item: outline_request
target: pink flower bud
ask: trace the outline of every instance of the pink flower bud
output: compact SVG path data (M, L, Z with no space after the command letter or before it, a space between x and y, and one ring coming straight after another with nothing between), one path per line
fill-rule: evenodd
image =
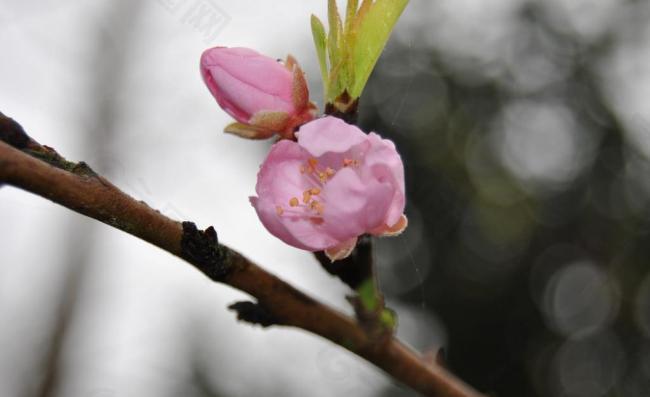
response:
M398 235L406 226L407 222L403 212L405 204L404 173L402 160L391 141L383 139L375 133L365 134L358 128L334 117L329 116L304 124L297 133L298 142L283 140L273 145L259 172L256 188L257 197L251 197L251 202L265 227L274 235L288 244L301 249L312 251L325 251L333 261L349 255L359 236L366 233L377 235Z
M239 122L226 127L226 131L234 133L244 137L257 139L270 137L274 133L279 133L285 137L291 137L296 126L313 119L314 105L309 102L309 95L303 72L292 57L288 57L284 64L246 48L236 48L217 47L206 50L202 55L200 62L201 74L206 85L220 106Z

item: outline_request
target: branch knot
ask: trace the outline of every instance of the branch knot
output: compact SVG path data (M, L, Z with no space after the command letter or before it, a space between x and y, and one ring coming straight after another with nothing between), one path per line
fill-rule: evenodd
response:
M232 268L227 264L224 253L219 245L217 234L212 225L203 231L199 230L193 222L182 222L183 232L181 242L181 256L192 264L211 279L217 281L223 281L230 272Z
M229 309L237 312L237 320L244 321L253 324L257 324L265 328L279 323L271 313L264 307L261 304L248 301L240 301L228 306Z
M21 125L11 118L6 116L0 112L0 140L3 141L17 149L21 150L27 147L31 140L31 138L26 134Z

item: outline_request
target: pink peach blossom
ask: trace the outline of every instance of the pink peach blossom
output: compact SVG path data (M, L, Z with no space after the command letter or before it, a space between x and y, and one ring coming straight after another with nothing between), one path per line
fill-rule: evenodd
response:
M250 138L267 138L276 133L290 138L294 128L298 125L313 119L314 105L309 102L309 95L303 72L292 57L288 57L284 65L277 61L247 48L214 47L203 52L200 62L201 74L206 85L220 106L238 122L226 127L226 131Z
M341 259L349 254L356 244L357 237L363 234L386 235L399 234L406 226L406 219L403 214L405 203L404 173L402 160L393 143L373 133L367 135L358 128L334 117L328 116L304 124L297 133L297 141L282 140L273 145L259 172L256 188L257 197L251 197L251 202L265 227L275 236L292 246L309 251L325 251L332 260Z

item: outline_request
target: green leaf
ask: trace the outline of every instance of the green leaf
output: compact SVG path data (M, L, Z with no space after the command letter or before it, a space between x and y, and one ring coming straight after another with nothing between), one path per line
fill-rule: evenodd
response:
M408 0L376 0L362 16L359 11L359 20L353 52L354 66L353 65L354 82L349 92L353 99L360 96L375 65L384 48L394 26L402 12L408 3Z
M343 28L341 19L337 5L336 0L328 0L328 11L329 35L328 42L330 53L330 64L335 65L338 60L340 49L341 51L340 42Z
M358 0L348 0L347 5L345 24L345 32L349 32L352 24L356 15L357 10L358 6Z
M311 26L313 38L318 58L325 93L324 94L327 99L327 92L329 84L327 62L327 41L325 29L319 18L312 14L311 19Z
M332 99L339 95L346 87L345 83L347 75L341 72L345 69L342 65L343 57L342 55L345 44L343 41L343 28L341 19L336 2L335 0L328 0L328 10L329 34L327 41L329 55L330 69L328 95L329 99Z
M358 7L358 0L348 0L344 26L340 42L341 44L340 52L341 60L340 81L342 88L339 93L341 93L346 89L353 85L354 77L354 72L353 68L354 64L353 59L353 50L355 42L355 38L354 21L355 21Z
M396 328L398 320L397 317L396 313L392 310L388 308L384 308L384 309L380 315L380 321L384 327L390 330L394 330Z
M373 312L377 308L378 304L377 299L377 293L375 288L375 284L373 279L368 279L358 286L356 290L358 294L361 303L364 309L369 312Z

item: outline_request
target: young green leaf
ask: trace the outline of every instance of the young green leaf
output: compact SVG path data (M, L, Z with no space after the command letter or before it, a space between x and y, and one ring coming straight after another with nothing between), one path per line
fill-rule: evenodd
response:
M347 5L345 24L345 28L344 30L346 33L350 31L351 27L352 24L356 15L357 10L358 6L358 0L348 0Z
M359 23L364 17L365 16L372 5L374 0L363 0L361 5L357 11L356 17L354 22L355 28L358 28Z
M368 279L361 284L357 287L357 291L360 301L363 306L363 308L369 312L373 312L379 304L377 296L377 292L375 286L374 280Z
M397 321L398 321L396 313L391 309L388 308L384 308L380 315L380 320L381 324L387 329L390 330L394 330L397 326Z
M330 64L332 68L339 62L341 46L340 48L340 41L342 34L342 24L337 5L335 0L328 0L328 18L329 28L328 47L330 58Z
M328 95L327 91L329 84L327 61L327 39L325 29L319 18L312 14L311 19L311 26L313 38L318 58L324 88L325 92L324 93L326 99Z
M327 43L329 55L330 71L329 80L328 99L332 100L344 91L346 87L347 77L343 71L348 70L342 66L343 58L343 49L346 45L343 41L343 28L341 19L336 2L335 0L328 0L328 11L329 33Z
M353 65L354 83L349 92L353 99L360 96L375 65L384 48L392 30L399 17L409 1L407 0L377 0L370 5L364 0L358 14L358 25L356 33L356 40L353 51L354 67Z
M340 52L341 56L341 72L342 84L345 89L349 89L354 83L354 64L353 59L355 40L355 34L354 23L358 7L358 0L348 0L344 25L341 39L342 47Z

